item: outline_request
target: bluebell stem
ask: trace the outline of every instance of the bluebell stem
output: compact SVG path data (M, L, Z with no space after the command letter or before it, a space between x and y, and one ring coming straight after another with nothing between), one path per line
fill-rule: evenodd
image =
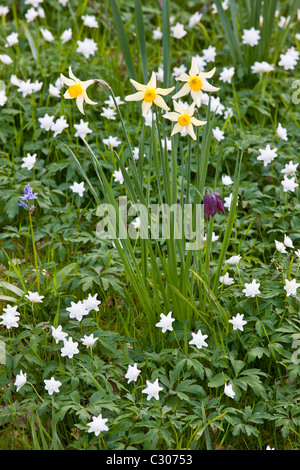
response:
M35 207L34 205L30 207L30 200L33 199L37 199L37 193L33 192L31 186L30 188L30 184L26 184L23 191L23 196L20 197L18 205L28 210L30 227L31 232L33 249L37 282L38 294L40 289L39 282L39 277L38 260L36 248L35 244L34 233L31 215ZM24 202L26 200L27 204Z

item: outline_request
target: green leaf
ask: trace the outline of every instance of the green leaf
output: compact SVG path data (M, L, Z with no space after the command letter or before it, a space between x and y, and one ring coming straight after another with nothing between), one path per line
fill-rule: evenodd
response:
M24 29L26 37L28 41L32 55L35 61L37 62L38 58L38 51L32 36L26 24L22 22L22 25Z
M254 347L256 348L252 348L248 353L248 357L249 361L252 361L256 359L257 358L261 359L265 353L269 358L270 356L270 352L268 349L261 347Z
M111 6L115 24L117 31L119 42L123 55L128 74L130 79L136 79L135 67L129 45L126 32L122 21L119 9L115 0L111 0L110 3Z
M169 87L170 75L171 54L170 37L170 21L169 4L169 0L162 0L162 30L163 38L162 36L163 59L163 75L164 79L163 82L164 88Z
M144 25L142 6L141 0L135 0L136 25L137 33L139 44L140 54L142 66L143 75L144 83L148 83L148 69L147 58L146 45Z
M219 373L212 377L208 383L208 386L212 388L217 388L221 386L224 386L226 381L230 380L230 378L227 374L221 373Z
M239 372L242 370L245 365L245 363L243 361L231 359L231 363L234 369L236 376L238 376Z
M103 399L106 394L106 392L103 388L103 390L93 393L90 399L90 405L95 405L99 403L102 403Z
M232 58L235 65L244 63L243 55L241 51L240 42L239 38L237 36L237 29L238 29L236 24L235 15L232 15L233 24L231 24L223 8L220 0L215 0L215 4L217 8L219 17L224 31L225 38L227 41ZM232 7L232 5L229 6Z
M4 281L0 281L0 287L6 290L8 290L16 294L17 296L21 297L25 294L24 293L21 289L14 285L8 282Z

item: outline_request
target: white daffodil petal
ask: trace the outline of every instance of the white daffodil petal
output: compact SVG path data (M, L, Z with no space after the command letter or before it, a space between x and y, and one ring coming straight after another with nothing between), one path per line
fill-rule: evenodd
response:
M136 89L136 90L141 91L145 91L147 87L144 85L139 83L132 79L130 79L130 81L132 84Z
M191 117L191 123L196 126L201 126L206 124L208 122L206 121L202 121L197 119L193 117Z
M95 80L87 80L85 81L81 81L80 83L84 91L86 91L87 88L91 85L95 83Z
M76 82L72 79L70 79L66 77L61 73L60 76L61 80L64 84L68 86L72 86L76 84Z
M153 71L150 79L147 85L147 88L151 89L155 89L156 87L156 73Z
M173 91L175 87L171 87L171 88L164 89L160 88L155 88L157 89L155 91L157 95L160 95L165 96L172 92Z
M65 99L73 99L70 95L68 91L68 90L63 94L65 95L63 95Z
M171 98L176 99L177 99L186 95L190 92L191 89L189 83L187 83L183 85L183 86L179 92L178 92Z
M184 128L185 127L183 127L178 123L176 123L173 128L171 135L172 136L177 133L181 132Z
M139 91L136 93L132 94L125 97L125 101L140 101L144 99L144 95L145 95L144 91Z
M176 101L173 101L173 104L175 111L181 115L183 114L187 114L186 110L183 106L179 105Z
M214 74L216 70L215 66L211 71L207 72L201 72L199 73L199 77L201 80L207 78L211 78Z
M195 105L199 107L201 104L201 90L197 91L195 91L191 90L191 96L195 103Z
M152 102L148 102L144 101L142 103L142 115L145 117L150 109L152 105Z
M178 116L179 118L180 114L175 112L170 112L163 115L163 117L172 121L178 121Z
M216 87L215 87L210 84L205 80L203 80L202 85L202 89L203 91L212 92L217 91L220 89Z
M81 94L77 96L76 100L76 104L79 110L82 114L85 114L83 108L84 97L83 94Z
M190 77L194 77L199 74L199 69L197 63L197 61L194 56L192 59L192 63L189 73Z
M72 71L72 69L70 65L69 67L69 77L75 81L76 82L78 82L78 80L74 75Z
M185 113L189 115L190 116L192 116L194 112L195 108L195 103L193 102L185 111Z
M193 125L190 123L186 126L186 130L189 135L190 135L193 140L196 140L196 136L193 129Z
M155 104L161 108L167 111L170 109L167 105L164 100L161 96L157 95L154 101Z
M178 81L182 81L187 82L190 80L190 76L186 73L184 72L180 74L180 76L175 78L177 82Z
M87 96L86 92L83 93L84 99L84 101L88 104L92 105L96 105L98 103L93 101L88 97L88 94Z

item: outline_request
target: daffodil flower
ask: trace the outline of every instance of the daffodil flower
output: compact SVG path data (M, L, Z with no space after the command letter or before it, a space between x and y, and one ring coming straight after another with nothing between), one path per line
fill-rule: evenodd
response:
M197 107L201 105L201 91L210 92L215 92L219 90L219 88L213 86L208 83L206 79L211 78L214 74L216 69L214 68L208 72L200 72L197 63L195 56L192 59L192 64L189 73L184 72L178 77L175 79L184 82L186 82L181 89L174 96L173 94L173 99L177 99L186 95L190 93L193 100Z
M153 103L159 107L167 111L170 109L166 104L164 100L160 95L164 96L167 95L173 91L175 87L164 89L156 87L156 75L153 71L151 77L149 81L146 85L141 84L132 79L129 80L138 92L125 97L125 101L142 101L142 114L145 118Z
M172 131L171 136L186 129L186 132L190 135L192 139L196 140L196 136L194 132L193 125L198 126L205 125L207 121L201 121L193 117L194 112L195 108L195 103L193 102L187 109L177 103L176 101L173 101L175 112L170 112L162 116L172 121L176 122Z
M65 93L63 98L70 99L76 98L76 103L79 110L82 114L85 114L83 108L83 102L86 102L87 104L96 105L97 103L89 99L86 92L87 88L98 80L93 80L81 81L77 78L76 78L72 72L71 65L69 68L69 78L65 77L62 73L60 76L62 82L69 87Z

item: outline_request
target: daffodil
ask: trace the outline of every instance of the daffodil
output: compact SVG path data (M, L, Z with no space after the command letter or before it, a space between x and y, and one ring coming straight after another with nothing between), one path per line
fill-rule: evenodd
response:
M216 69L214 68L208 72L200 72L198 67L196 58L193 56L191 67L188 75L185 71L178 77L175 79L184 82L186 82L181 89L174 96L173 94L173 99L177 99L186 95L190 93L193 100L197 106L201 106L201 95L202 91L209 92L215 92L219 90L219 88L213 86L208 83L206 79L211 78L214 74Z
M192 116L195 109L195 103L192 103L187 109L175 102L173 102L175 111L167 113L163 117L172 121L175 121L176 123L173 128L171 136L179 132L181 132L185 129L188 134L190 135L192 139L196 140L196 136L192 125L197 126L205 125L207 121L201 121Z
M86 102L87 104L96 105L97 103L89 99L86 92L87 88L91 85L97 81L93 80L81 81L75 77L70 66L69 69L69 79L62 74L60 74L61 81L68 86L68 90L64 93L64 98L68 99L72 99L76 98L76 103L80 112L85 115L83 108L83 102Z
M156 75L153 71L151 77L149 81L146 85L141 84L132 79L130 81L137 91L136 93L126 96L125 99L127 101L142 101L142 114L145 118L153 103L159 107L167 111L170 109L166 104L162 96L167 95L173 91L175 87L164 89L156 87Z

